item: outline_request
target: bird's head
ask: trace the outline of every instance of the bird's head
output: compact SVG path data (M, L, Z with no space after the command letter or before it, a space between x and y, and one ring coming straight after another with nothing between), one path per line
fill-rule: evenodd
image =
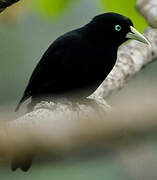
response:
M148 40L134 28L132 21L128 18L122 15L115 13L104 13L93 18L91 22L87 25L88 29L89 36L96 42L102 44L107 43L109 46L109 44L113 45L113 44L118 46L130 39L134 39L138 41L142 42L146 44L149 44Z

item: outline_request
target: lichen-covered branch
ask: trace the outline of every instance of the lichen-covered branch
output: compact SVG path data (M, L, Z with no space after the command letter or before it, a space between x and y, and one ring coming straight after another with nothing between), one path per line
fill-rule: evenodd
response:
M135 100L133 104L130 103L131 99L125 99L125 101L119 102L118 107L112 110L111 113L105 113L102 107L92 102L87 102L84 104L75 104L75 107L71 104L56 103L58 104L49 103L46 105L47 109L45 108L40 109L36 108L33 113L26 114L25 116L6 124L0 126L0 157L8 157L21 154L29 154L50 153L56 156L65 156L77 153L81 150L86 150L91 147L105 149L115 149L130 145L133 143L144 140L143 135L144 134L149 136L157 132L157 118L156 109L157 105L156 96L156 92L150 92L147 103L142 98L146 95L140 91L134 95ZM87 104L87 103L91 103L91 105Z
M154 28L157 28L157 1L155 0L138 0L137 3L137 7L138 11L142 14L140 15L143 15L146 20L147 20L148 24Z

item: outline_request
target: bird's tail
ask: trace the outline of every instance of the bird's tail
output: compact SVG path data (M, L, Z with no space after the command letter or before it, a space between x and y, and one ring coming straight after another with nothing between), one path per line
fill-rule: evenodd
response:
M31 167L32 163L33 156L31 155L25 155L21 156L17 156L12 159L11 163L11 167L12 171L14 171L18 169L19 168L25 172L28 171L29 168Z

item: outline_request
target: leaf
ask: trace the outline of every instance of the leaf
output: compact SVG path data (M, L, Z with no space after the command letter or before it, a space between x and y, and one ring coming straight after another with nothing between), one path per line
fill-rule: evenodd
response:
M136 7L135 8L136 2L138 0L128 0L130 1L124 0L101 0L102 3L104 7L106 7L108 11L110 11L122 14L128 17L133 21L134 25L136 28L137 29L142 32L147 26L147 24L143 17L137 12Z

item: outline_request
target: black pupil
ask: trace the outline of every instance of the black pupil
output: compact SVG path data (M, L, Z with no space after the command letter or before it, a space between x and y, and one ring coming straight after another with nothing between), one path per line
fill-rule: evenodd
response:
M117 28L119 30L122 28L118 25Z

